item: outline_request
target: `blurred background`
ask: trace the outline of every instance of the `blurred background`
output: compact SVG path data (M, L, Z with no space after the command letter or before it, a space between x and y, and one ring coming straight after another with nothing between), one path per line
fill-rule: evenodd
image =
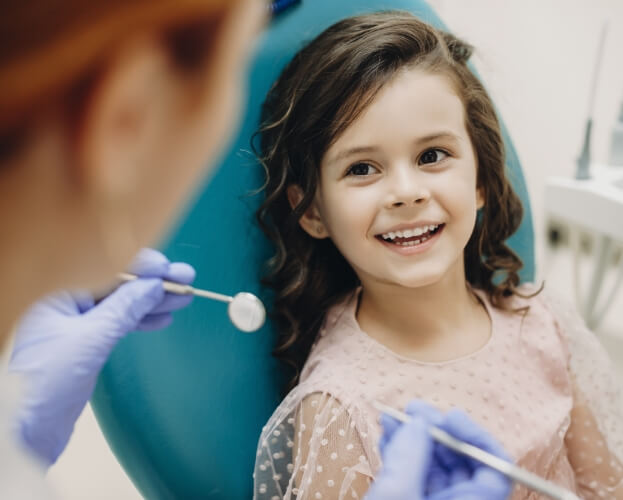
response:
M428 0L450 29L477 47L473 61L508 128L520 158L531 198L536 237L537 279L569 299L575 300L574 259L570 243L572 235L577 235L579 252L578 266L582 280L581 292L586 292L595 261L598 232L589 226L573 233L565 217L551 215L551 203L546 203L547 187L555 177L573 178L577 158L582 148L595 61L604 20L608 25L593 112L592 161L606 165L610 159L611 137L623 99L623 56L619 50L623 45L623 1L614 0ZM91 410L87 408L79 420L71 442L57 464L50 469L48 479L63 500L101 499L136 500L141 498L110 451L96 423ZM623 293L619 292L607 312L594 330L623 374ZM620 248L614 248L605 263L604 296L609 291L623 262ZM612 213L612 220L619 220L623 229L623 216Z

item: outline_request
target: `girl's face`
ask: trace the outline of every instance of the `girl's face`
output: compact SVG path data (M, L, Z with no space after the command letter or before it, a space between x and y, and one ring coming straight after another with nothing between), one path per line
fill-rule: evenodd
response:
M446 78L416 69L409 69L401 72L378 93L374 100L327 151L322 160L320 182L315 202L311 210L300 222L313 237L330 237L357 274L364 287L377 283L413 288L432 284L451 274L464 279L463 251L474 228L477 210L483 205L483 195L477 187L477 167L475 153L465 126L465 116L462 102Z

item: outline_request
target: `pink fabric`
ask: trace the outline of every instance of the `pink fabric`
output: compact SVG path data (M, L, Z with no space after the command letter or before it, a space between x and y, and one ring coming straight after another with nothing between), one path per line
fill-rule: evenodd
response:
M502 311L491 306L484 293L478 293L492 320L492 335L487 344L475 353L459 359L437 363L427 363L402 357L371 338L359 328L355 318L357 299L355 295L343 305L334 308L327 317L327 323L305 366L301 379L321 390L329 389L338 400L347 401L358 394L364 417L374 430L374 438L367 443L373 448L381 431L377 421L378 413L370 404L374 398L396 408L403 408L414 398L423 399L443 411L458 406L491 432L520 465L575 492L574 475L567 458L564 437L569 426L572 403L571 385L566 367L566 351L548 311L537 300L533 300L527 317ZM518 489L513 498L532 498L522 489Z
M610 374L607 356L597 341L577 317L557 315L543 294L531 299L512 298L512 307L530 306L525 315L493 308L484 292L475 291L488 311L492 324L492 334L486 345L468 356L439 363L422 362L399 355L370 337L359 328L355 315L358 293L330 311L302 372L300 384L284 400L264 429L258 450L255 498L361 498L382 464L377 446L381 434L378 411L370 403L377 399L395 408L403 408L413 398L423 399L443 411L458 406L495 436L519 465L586 498L623 498L621 395ZM517 485L512 499L537 499L539 495Z

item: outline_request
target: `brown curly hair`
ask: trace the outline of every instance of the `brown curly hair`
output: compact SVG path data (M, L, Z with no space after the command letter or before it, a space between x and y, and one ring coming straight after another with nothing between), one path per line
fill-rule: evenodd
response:
M254 139L259 137L259 147L254 144L254 150L266 172L265 198L257 213L259 224L277 250L268 263L269 270L263 282L275 291L273 315L281 334L273 354L293 367L296 381L328 309L340 301L359 284L358 277L330 239L313 239L299 225L299 221L313 201L319 181L319 167L324 154L332 144L372 101L380 89L404 67L415 67L449 78L466 110L466 127L477 156L477 184L484 190L485 202L464 252L466 278L472 286L485 290L494 306L507 309L504 298L516 294L522 260L504 243L519 227L523 213L522 204L505 175L505 152L499 124L494 107L484 88L467 66L473 47L451 35L441 32L406 12L390 11L348 18L331 26L296 54L269 91L262 110L262 123ZM298 184L304 194L300 203L292 210L287 197L287 187Z

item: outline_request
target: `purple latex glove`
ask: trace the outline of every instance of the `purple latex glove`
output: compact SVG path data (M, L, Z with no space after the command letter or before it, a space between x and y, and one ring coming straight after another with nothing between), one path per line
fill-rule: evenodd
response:
M165 293L162 287L162 278L187 285L194 281L195 271L189 264L169 262L166 257L156 250L142 249L129 270L142 278L125 283L97 304L89 294L62 292L46 298L32 306L18 324L12 355L9 364L9 372L21 375L25 383L25 394L20 402L16 427L17 433L24 443L48 465L53 464L66 446L76 421L93 392L98 375L118 341L129 332L136 330L156 330L168 326L172 320L171 312L187 306L193 297Z
M366 500L500 500L508 498L512 484L500 473L476 461L455 452L431 440L427 430L428 426L434 425L454 436L506 460L510 460L500 445L485 431L460 410L453 410L444 415L437 410L420 401L415 401L409 404L406 411L413 417L411 423L403 424L383 414L382 421L384 432L380 445L383 461L383 469L369 490Z

